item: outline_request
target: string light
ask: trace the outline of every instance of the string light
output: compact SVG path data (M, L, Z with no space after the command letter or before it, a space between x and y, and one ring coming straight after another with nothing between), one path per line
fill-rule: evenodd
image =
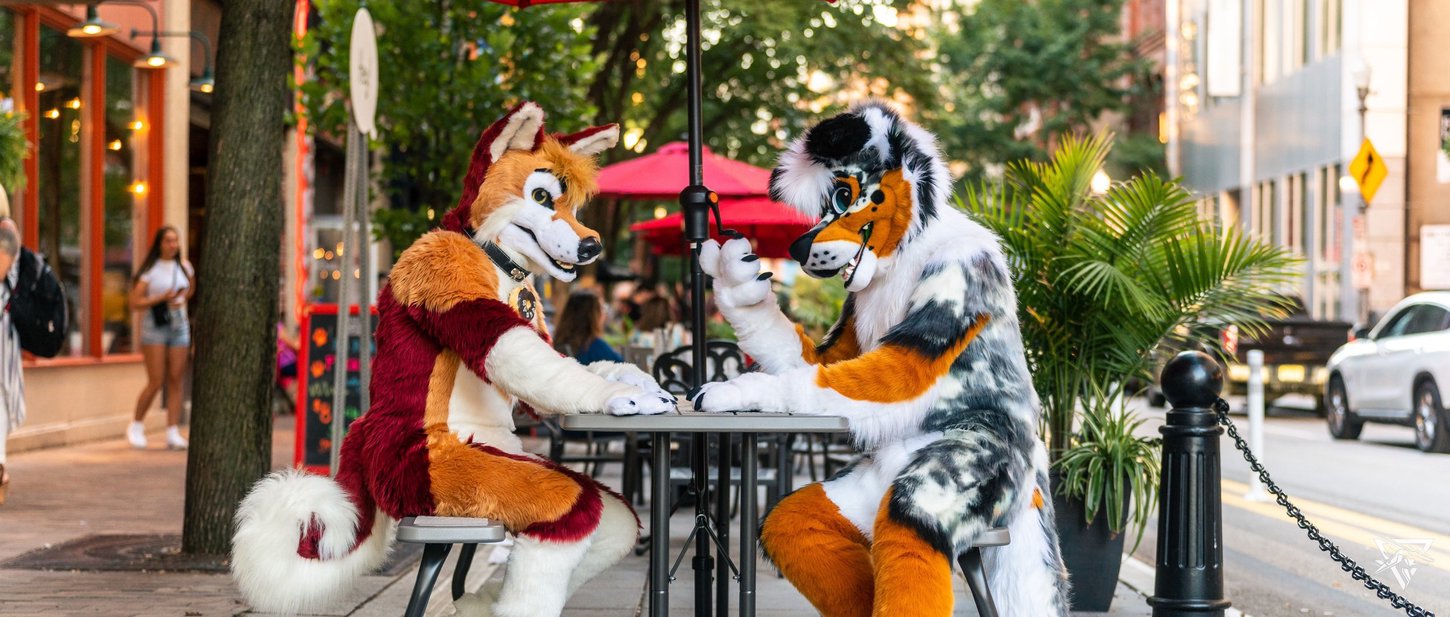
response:
M128 190L137 196L143 196L149 191L149 187L145 181L137 181L128 186Z
M120 139L116 139L108 142L107 148L112 151L121 151L123 144Z
M140 131L146 129L146 123L142 119L137 119L130 123L129 128L135 131Z

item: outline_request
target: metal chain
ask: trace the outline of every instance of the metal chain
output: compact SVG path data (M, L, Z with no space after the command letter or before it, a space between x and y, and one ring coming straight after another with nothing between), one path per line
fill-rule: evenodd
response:
M1434 617L1434 612L1419 607L1390 590L1388 586L1374 578L1352 558L1344 555L1336 544L1321 534L1315 525L1309 522L1297 506L1293 505L1285 493L1271 479L1267 471L1250 450L1244 439L1240 436L1229 416L1229 404L1221 397L1212 405L1220 424L1224 425L1228 434L1235 442L1236 448L1241 451L1250 468L1257 474L1260 481L1275 498L1277 503L1285 509L1287 514L1296 521L1299 528L1304 529L1310 539L1356 581L1362 582L1365 588L1375 592L1378 598L1386 600L1395 608L1404 610L1409 617Z

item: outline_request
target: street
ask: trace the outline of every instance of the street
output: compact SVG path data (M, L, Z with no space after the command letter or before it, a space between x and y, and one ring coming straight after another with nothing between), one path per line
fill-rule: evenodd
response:
M1371 574L1423 608L1444 614L1450 610L1450 482L1450 455L1424 454L1414 448L1411 428L1368 424L1358 442L1335 441L1330 437L1322 419L1298 410L1272 409L1264 427L1264 452L1258 454L1274 480L1317 528ZM1222 439L1225 584L1227 598L1243 613L1261 617L1300 615L1389 615L1397 612L1339 569L1296 525L1278 504L1248 500L1250 468L1226 434ZM1389 566L1379 543L1419 546L1428 541L1428 559ZM1148 564L1154 563L1156 521L1152 522L1134 556ZM1144 428L1155 432L1165 413L1137 402L1131 406L1147 419ZM1247 439L1248 423L1240 400L1234 402L1233 422ZM1385 544L1390 558L1396 554L1390 544Z

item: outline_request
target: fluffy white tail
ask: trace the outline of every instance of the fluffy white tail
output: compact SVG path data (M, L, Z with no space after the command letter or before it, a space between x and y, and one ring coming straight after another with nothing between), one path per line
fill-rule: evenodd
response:
M232 572L243 596L254 609L264 612L292 614L319 611L335 604L352 588L359 577L379 567L385 558L393 539L393 521L381 512L376 515L371 533L364 542L355 546L358 511L344 489L330 478L290 470L271 474L258 483L240 505L237 516L237 530L233 539ZM302 557L298 551L299 543L310 527L320 529L316 558Z

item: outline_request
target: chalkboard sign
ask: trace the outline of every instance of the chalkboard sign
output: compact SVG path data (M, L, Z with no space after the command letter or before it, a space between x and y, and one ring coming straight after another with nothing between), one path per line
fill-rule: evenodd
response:
M332 422L340 415L345 417L344 430L366 410L360 409L361 388L366 387L360 379L361 320L357 319L358 309L354 306L351 313L346 384L345 413L339 414L333 409L338 336L338 307L330 304L311 306L300 327L302 348L299 358L298 408L294 464L324 475L328 474L332 444ZM376 329L378 316L374 308L367 338L371 354L377 354L372 334Z

